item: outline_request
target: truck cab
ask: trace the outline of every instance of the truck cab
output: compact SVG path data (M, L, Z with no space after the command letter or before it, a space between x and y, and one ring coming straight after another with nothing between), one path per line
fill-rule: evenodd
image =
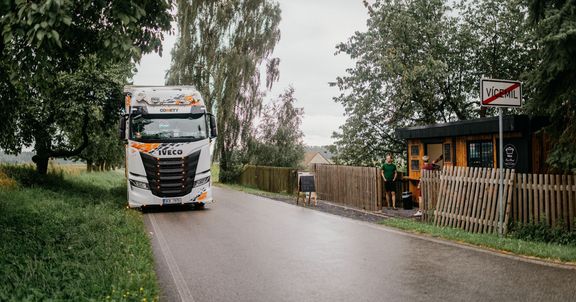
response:
M126 173L128 189L128 205L134 209L153 205L188 204L204 205L213 201L211 183L211 156L212 145L217 135L215 116L209 113L199 92L193 86L126 86L124 90L125 96L125 110L120 123L120 136L126 143Z

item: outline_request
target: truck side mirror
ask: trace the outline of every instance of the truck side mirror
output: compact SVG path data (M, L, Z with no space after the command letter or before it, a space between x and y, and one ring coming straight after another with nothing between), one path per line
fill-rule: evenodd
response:
M126 140L126 117L124 116L122 116L119 123L118 133L120 140Z
M217 126L216 119L214 115L210 113L209 115L210 119L209 121L210 125L210 138L216 138L217 136Z

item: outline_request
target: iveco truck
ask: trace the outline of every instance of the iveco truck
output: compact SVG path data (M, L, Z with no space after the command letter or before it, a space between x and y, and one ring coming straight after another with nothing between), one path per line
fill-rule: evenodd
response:
M191 204L202 206L213 201L211 183L211 147L217 135L215 117L207 109L199 92L191 86L168 86L164 87L144 86L126 86L124 90L125 96L125 110L120 122L120 136L126 143L126 171L128 190L128 205L133 208L141 208L153 205Z

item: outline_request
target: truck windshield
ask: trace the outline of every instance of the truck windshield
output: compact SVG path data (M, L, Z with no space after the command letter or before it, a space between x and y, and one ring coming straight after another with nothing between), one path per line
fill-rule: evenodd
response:
M204 114L199 114L195 115L176 116L158 115L139 115L131 119L131 139L139 141L194 141L204 139L208 137L206 119Z

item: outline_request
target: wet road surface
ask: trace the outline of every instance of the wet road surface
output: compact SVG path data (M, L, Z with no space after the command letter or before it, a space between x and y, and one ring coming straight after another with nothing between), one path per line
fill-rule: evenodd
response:
M421 239L379 226L332 215L222 188L215 188L215 197L217 202L200 211L157 212L145 214L145 223L151 234L159 282L162 290L161 301L430 301L576 301L576 270L562 268L521 261L451 244Z

